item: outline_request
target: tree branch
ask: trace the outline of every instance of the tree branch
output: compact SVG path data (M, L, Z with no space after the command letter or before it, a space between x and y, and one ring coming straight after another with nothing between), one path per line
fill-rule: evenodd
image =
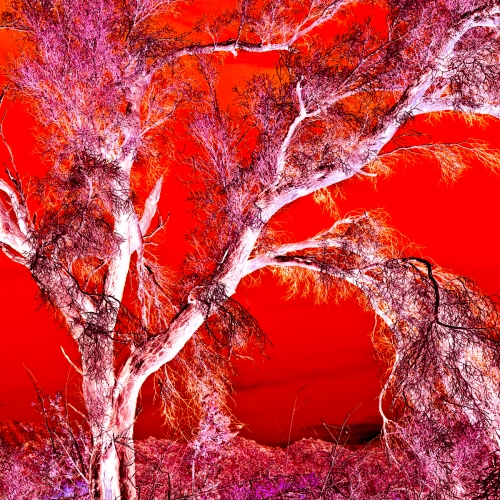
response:
M493 24L497 25L500 14L500 6L490 5L478 9L469 16L462 19L449 34L448 40L443 43L440 51L434 59L434 63L429 65L412 84L407 87L400 97L397 102L368 137L359 140L359 144L351 150L344 167L324 170L318 167L305 177L301 177L299 182L277 193L270 193L261 202L263 210L263 220L267 221L279 210L293 201L309 194L319 189L327 187L350 178L357 174L367 174L362 168L375 158L383 147L391 140L398 129L408 118L416 113L424 99L425 94L431 86L438 73L438 69L452 57L455 46L468 31L475 27ZM298 124L294 124L293 133ZM281 166L283 161L281 152Z
M298 242L285 244L272 248L265 253L254 257L246 262L243 272L244 277L255 271L274 264L276 262L275 258L283 257L287 254L309 249L333 248L342 249L346 249L346 240L340 237L336 238L326 236L333 232L341 226L355 223L369 216L365 215L348 217L337 221L332 225L330 229L321 232L311 238Z
M174 53L170 58L179 58L188 55L196 55L209 54L217 52L229 52L236 56L239 50L250 52L261 53L276 51L288 51L295 42L306 35L319 26L332 19L335 14L344 6L348 5L353 0L340 0L326 1L322 0L317 3L325 3L325 6L321 9L321 13L315 17L311 12L305 18L293 34L289 35L288 39L281 43L254 43L241 41L240 37L210 44L202 45L192 45L179 50ZM239 34L243 31L241 25L239 30Z
M145 237L157 209L158 202L160 198L163 179L161 176L156 183L153 189L146 200L143 214L139 222L140 229L143 237Z
M301 123L308 118L316 116L321 112L321 107L312 112L308 112L303 99L301 81L299 80L296 85L296 94L299 104L299 113L289 128L286 136L280 148L280 151L276 160L276 178L274 184L275 188L279 184L282 174L285 168L287 152L294 135Z
M444 97L440 96L426 96L413 111L413 115L416 116L429 113L436 113L450 111L455 111L463 113L467 113L483 115L488 115L500 119L500 106L495 104L482 103L477 105L472 106L468 109L467 107L461 105L457 106L453 99L448 96Z
M71 366L75 369L76 372L83 376L83 371L79 368L77 366L70 358L67 354L62 346L60 346L61 351L63 355Z
M0 243L4 252L10 259L15 261L24 265L28 265L28 257L32 250L31 244L25 235L21 231L16 223L12 219L8 211L0 199ZM12 248L18 255L11 252L5 245Z

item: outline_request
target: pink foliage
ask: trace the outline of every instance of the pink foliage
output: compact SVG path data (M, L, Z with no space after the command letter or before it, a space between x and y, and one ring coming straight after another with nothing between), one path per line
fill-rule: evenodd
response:
M444 429L442 434L431 433L421 424L408 422L398 435L400 446L392 446L390 455L380 439L356 449L339 443L345 441L342 433L334 443L310 439L301 440L285 448L270 448L230 434L216 444L212 437L220 434L220 421L210 431L208 422L202 429L210 439L210 445L203 448L200 435L192 444L152 439L136 442L138 498L149 500L195 498L206 500L257 500L286 498L303 499L404 500L495 499L498 492L498 469L496 451L489 449L482 430L470 425ZM73 453L76 441L69 438L67 424L53 429L59 438L54 451L50 435L46 431L12 424L3 426L0 445L0 498L4 500L86 498L87 487L74 463L63 451ZM193 450L196 458L195 478L193 482Z

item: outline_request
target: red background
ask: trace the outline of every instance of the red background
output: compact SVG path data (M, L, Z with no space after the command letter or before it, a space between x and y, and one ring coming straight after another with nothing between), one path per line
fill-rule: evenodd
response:
M263 443L276 444L306 436L326 436L322 422L340 425L348 413L354 411L348 422L357 425L358 438L366 439L376 433L379 423L376 407L379 387L378 368L373 362L369 335L373 326L373 317L348 300L336 305L314 305L311 299L282 300L286 290L276 285L270 275L264 275L259 286L238 289L237 297L257 318L273 345L267 352L271 359L240 363L234 400L231 404L236 417L244 424L242 434ZM357 209L384 208L391 218L391 224L412 241L420 245L422 254L454 272L474 278L488 295L499 293L500 271L497 245L499 240L498 233L500 178L481 165L472 165L456 183L442 182L438 165L427 162L398 168L391 177L378 179L376 187L366 179L357 178L345 183L345 199L338 202L342 213ZM29 370L48 394L63 388L69 379L70 398L79 399L75 375L60 351L60 345L76 360L78 353L63 328L58 329L47 311L35 299L36 287L27 270L0 254L0 419L37 420L38 416L31 406L35 393L25 369ZM162 213L172 212L164 242L163 258L174 268L178 265L186 248L183 238L190 220L184 199L185 189L176 172L171 170L165 182L161 203ZM20 173L42 174L43 169L35 152L31 130L32 122L17 103L9 112L5 122L5 133L15 152ZM422 116L412 126L428 134L436 141L474 138L489 141L494 148L499 146L500 124L492 119L487 127L467 126L456 116L449 115L433 125ZM299 238L310 237L333 223L309 198L297 201L280 219L283 228ZM228 57L221 79L220 92L223 101L230 102L230 87L256 69L273 67L273 56L256 56L241 54L235 59ZM153 399L153 386L147 383L142 392L143 411L137 420L136 437L161 436L161 418ZM7 33L0 31L1 55L12 49ZM0 158L5 158L3 147Z

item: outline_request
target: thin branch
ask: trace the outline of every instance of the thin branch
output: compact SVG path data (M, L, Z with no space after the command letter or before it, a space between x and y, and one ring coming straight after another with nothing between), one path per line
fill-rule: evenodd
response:
M75 370L78 373L82 376L84 375L82 370L76 366L76 365L70 358L66 353L63 347L61 345L60 348L64 357L65 357L68 362Z
M148 230L152 220L157 210L158 203L160 198L163 179L161 176L156 183L153 189L146 200L143 214L139 222L140 229L143 237L145 236Z
M290 126L286 136L280 148L280 151L276 160L276 179L274 183L274 187L278 185L285 167L287 152L294 135L301 123L308 118L315 117L321 112L321 107L312 112L308 112L303 99L301 81L299 80L296 85L296 93L299 104L299 113Z

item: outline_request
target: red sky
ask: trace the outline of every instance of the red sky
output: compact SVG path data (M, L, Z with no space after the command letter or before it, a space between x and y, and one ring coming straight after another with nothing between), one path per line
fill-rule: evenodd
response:
M271 359L241 363L236 392L232 405L236 417L244 424L243 434L265 444L283 442L288 439L293 413L292 440L302 436L324 435L321 423L340 424L348 412L356 410L349 419L368 433L378 426L376 402L379 386L377 367L373 362L369 337L374 318L349 300L336 305L314 305L311 299L282 300L286 290L277 286L270 276L264 276L259 286L239 289L237 297L257 318L273 345L267 352ZM500 271L498 251L498 234L500 177L475 164L454 185L443 182L436 164L417 163L405 169L401 166L390 178L378 179L376 190L367 179L355 179L345 184L345 199L338 202L343 213L356 209L384 208L390 216L392 225L422 248L421 253L443 267L476 280L486 293L497 294L500 289ZM74 381L74 374L60 351L61 344L76 360L76 350L63 329L57 328L46 310L35 299L36 289L29 272L0 254L0 327L2 342L0 352L0 419L34 420L38 417L30 405L36 396L24 367L30 370L47 393L51 394L63 388L68 377ZM179 261L184 250L183 235L188 217L183 199L184 188L173 170L167 179L161 204L162 212L172 212L165 238L164 258L174 267ZM489 141L493 147L499 147L500 124L492 119L487 128L467 127L459 118L450 116L433 125L422 117L413 126L437 140L474 138ZM29 121L19 107L14 107L7 118L5 128L21 171L41 173L39 163L34 153ZM300 238L313 235L332 223L309 198L295 203L281 218L282 227ZM159 414L152 402L152 384L145 384L142 401L143 411L137 422L137 436L161 435ZM226 94L232 86L228 74L241 78L257 67L257 57L240 54L236 60L229 58L227 73L223 73L221 93ZM0 31L1 52L8 50L7 37ZM79 398L72 383L70 398ZM272 60L268 58L264 61L268 67Z

